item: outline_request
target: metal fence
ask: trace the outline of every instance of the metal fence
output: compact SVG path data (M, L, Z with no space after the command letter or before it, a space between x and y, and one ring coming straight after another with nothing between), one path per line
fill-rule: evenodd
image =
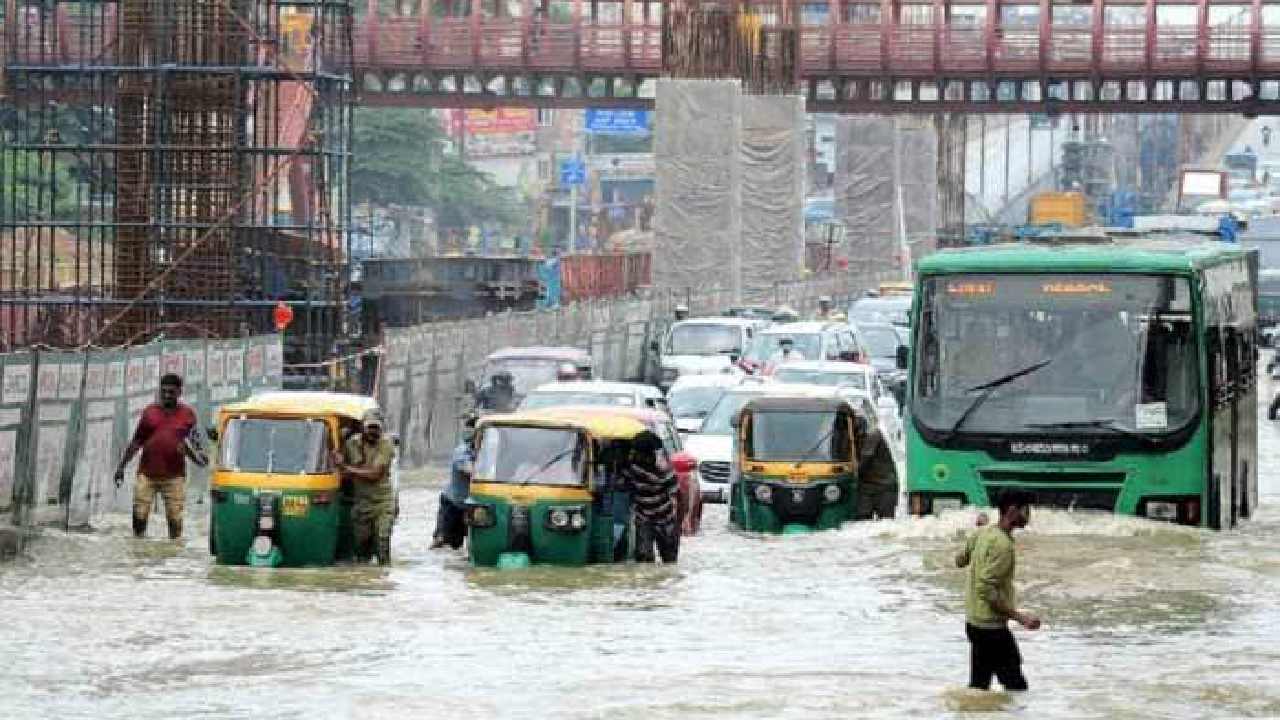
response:
M283 368L279 336L260 336L243 339L166 341L119 349L77 351L31 351L0 355L0 529L9 524L21 530L36 526L72 529L92 527L107 513L129 511L132 484L116 489L113 482L114 469L144 407L155 400L161 375L172 372L184 377L183 400L196 410L203 429L212 426L213 413L220 404L241 399L259 389L280 387ZM207 470L193 467L192 485L200 491L207 487Z
M649 377L657 359L649 350L650 342L661 338L672 319L675 305L688 305L692 317L720 314L735 303L729 291L710 289L632 298L584 302L555 309L503 314L454 322L425 324L385 331L378 392L389 429L402 437L402 461L408 467L419 467L446 456L456 442L459 418L469 403L463 390L466 379L477 379L487 354L502 348L536 345L589 348L597 377L609 380L641 380ZM881 280L892 279L885 273L868 273L776 285L774 289L773 306L789 305L803 317L811 316L819 297L827 295L841 308Z

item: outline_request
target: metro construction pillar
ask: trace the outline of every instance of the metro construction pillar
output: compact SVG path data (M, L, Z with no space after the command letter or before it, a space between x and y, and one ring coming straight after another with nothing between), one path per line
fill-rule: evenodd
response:
M739 82L734 80L659 79L656 98L657 115L655 145L656 201L653 276L655 288L677 291L728 288L738 302L770 303L775 283L800 279L803 270L804 120L802 99L788 96L752 96L742 94Z

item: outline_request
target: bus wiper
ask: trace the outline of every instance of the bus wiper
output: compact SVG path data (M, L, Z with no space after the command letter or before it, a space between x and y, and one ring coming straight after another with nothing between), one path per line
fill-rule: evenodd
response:
M835 431L834 425L812 447L802 454L801 459L796 461L794 467L798 469L805 463L813 459L811 456L825 443L831 438Z
M574 446L560 452L553 456L540 466L528 474L520 480L516 481L516 484L526 484L530 482L538 475L576 450Z
M1143 433L1125 427L1119 424L1115 418L1101 418L1092 420L1074 421L1025 423L1025 427L1035 429L1090 429L1094 428L1110 430L1118 434L1137 439L1154 444L1157 440Z
M946 440L953 438L970 416L986 402L996 389L1041 369L1052 362L1051 357L1024 368L979 385L968 388L963 392L982 392L963 412L947 433Z

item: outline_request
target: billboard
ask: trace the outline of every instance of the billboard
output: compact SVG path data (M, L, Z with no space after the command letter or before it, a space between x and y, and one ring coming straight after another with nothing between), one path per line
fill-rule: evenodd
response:
M492 111L478 110L450 110L448 117L448 129L453 138L461 138L465 135L465 154L467 158L475 159L522 156L532 154L536 148L536 136L537 118L536 110L517 108L500 108Z

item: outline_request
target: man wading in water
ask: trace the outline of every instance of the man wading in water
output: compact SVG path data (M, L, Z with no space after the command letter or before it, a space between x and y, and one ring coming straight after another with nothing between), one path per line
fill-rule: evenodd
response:
M969 566L966 587L966 632L971 648L971 671L969 687L988 691L994 674L1006 690L1026 690L1028 686L1021 669L1021 658L1016 641L1006 623L1011 619L1029 630L1037 630L1042 622L1034 615L1017 609L1013 581L1015 570L1015 550L1011 532L1028 524L1032 497L1024 491L1007 491L998 498L999 519L997 524L981 527L956 558L957 567Z
M178 539L182 536L185 499L185 476L187 458L203 468L209 461L188 440L199 441L191 436L197 425L197 416L191 407L178 401L182 391L182 380L177 374L166 374L160 379L159 402L148 405L143 411L132 438L115 472L114 481L117 489L123 484L125 469L138 452L142 453L135 481L133 505L133 531L137 538L145 535L155 497L158 493L163 500L170 539Z

